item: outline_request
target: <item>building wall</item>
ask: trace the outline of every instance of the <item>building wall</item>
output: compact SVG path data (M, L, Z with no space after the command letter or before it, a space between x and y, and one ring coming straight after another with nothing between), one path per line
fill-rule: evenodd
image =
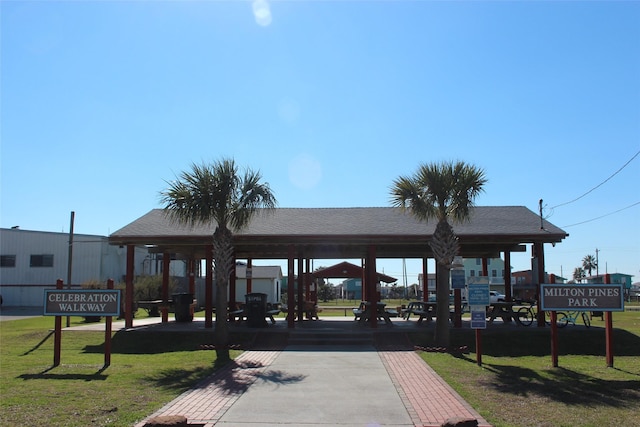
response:
M0 255L14 257L16 265L0 267L0 292L4 306L43 306L43 289L54 288L57 280L62 279L66 285L68 269L69 234L15 229L0 229ZM109 245L106 236L73 234L73 252L71 282L76 288L87 281L107 282L108 278L118 282L123 281L126 270L126 249ZM142 262L148 250L142 248L136 248L134 274L141 274ZM52 256L52 264L47 266L31 266L32 255L43 255Z

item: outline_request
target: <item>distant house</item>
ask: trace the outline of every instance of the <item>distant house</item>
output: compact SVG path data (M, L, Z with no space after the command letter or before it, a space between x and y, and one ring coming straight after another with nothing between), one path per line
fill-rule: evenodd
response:
M69 233L22 230L18 228L2 229L0 231L0 292L4 306L43 306L44 289L54 289L57 279L63 279L66 288L69 262ZM109 279L119 282L123 280L126 266L126 251L117 246L109 245L107 236L79 234L73 234L73 241L71 278L73 287L78 287L83 283L94 281L105 283ZM147 248L136 248L135 257L135 274L142 274L148 255ZM147 262L149 269L152 266Z
M342 284L345 299L354 300L362 300L363 296L362 287L362 278L350 278L343 281Z
M281 302L282 283L283 279L282 271L280 266L254 266L250 268L251 274L251 293L263 293L267 295L267 302L273 303L277 303ZM247 277L247 265L238 264L236 267L236 301L244 303L246 294L249 293L247 288L248 284Z
M489 279L490 289L504 292L504 273L505 275L504 261L500 258L487 259L487 276ZM465 258L463 261L463 267L465 271L465 280L467 284L476 278L484 276L483 271L482 258ZM427 291L431 295L435 294L436 280L435 274L428 274ZM423 280L423 275L419 274L418 279L420 290L424 289ZM465 291L462 297L466 297Z
M610 283L615 284L622 284L626 292L631 288L632 280L633 275L624 274L620 273L609 273ZM605 274L599 274L584 278L585 282L591 284L600 284L605 282Z
M531 300L536 298L537 282L534 278L534 275L532 270L515 271L511 273L512 293L513 297L520 299ZM544 283L552 283L563 284L567 282L566 278L547 273L545 273Z

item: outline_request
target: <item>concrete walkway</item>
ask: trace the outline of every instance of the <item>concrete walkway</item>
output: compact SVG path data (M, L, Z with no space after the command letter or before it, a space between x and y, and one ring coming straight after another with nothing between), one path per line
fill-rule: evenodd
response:
M475 418L481 427L490 425L454 391L413 351L377 351L371 346L322 346L318 347L302 346L288 346L282 351L246 351L234 361L191 390L186 392L146 419L162 415L184 415L190 424L206 427L219 426L258 427L284 425L314 427L334 425L347 427L400 426L439 426L446 420L453 417ZM145 419L135 427L145 426Z

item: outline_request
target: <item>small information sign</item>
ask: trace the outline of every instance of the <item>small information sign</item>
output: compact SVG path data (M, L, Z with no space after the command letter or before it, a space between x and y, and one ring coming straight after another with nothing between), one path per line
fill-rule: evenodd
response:
M463 269L453 269L450 271L451 275L451 288L454 289L464 289L465 287L465 270Z
M488 284L484 284L470 283L468 289L468 302L470 306L486 306L490 305L490 293Z
M486 329L486 306L471 306L471 329Z

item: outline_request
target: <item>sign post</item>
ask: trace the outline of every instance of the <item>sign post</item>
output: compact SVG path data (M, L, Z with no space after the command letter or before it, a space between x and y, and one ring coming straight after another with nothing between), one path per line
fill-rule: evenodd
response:
M110 362L112 322L112 316L118 316L120 311L120 290L113 290L113 281L109 280L107 284L108 290L63 290L63 280L57 280L56 290L44 290L44 316L55 316L54 359L54 367L60 365L62 316L106 316L105 335L105 367L109 366Z
M61 338L62 320L62 316L56 316L54 323L54 359L53 366L56 367L60 365L61 357ZM63 290L63 281L59 278L56 283L56 290Z
M612 322L611 312L616 311L624 311L624 297L622 284L577 284L569 285L541 284L541 310L546 311L551 311L552 355L553 366L558 367L556 312L564 310L579 311L605 311L606 335L605 333L607 363L607 367L613 367ZM611 280L605 275L605 282Z
M468 301L471 313L471 328L475 329L476 347L476 355L477 363L480 367L482 364L482 344L481 329L486 329L486 308L490 303L489 283L469 283L468 290Z

